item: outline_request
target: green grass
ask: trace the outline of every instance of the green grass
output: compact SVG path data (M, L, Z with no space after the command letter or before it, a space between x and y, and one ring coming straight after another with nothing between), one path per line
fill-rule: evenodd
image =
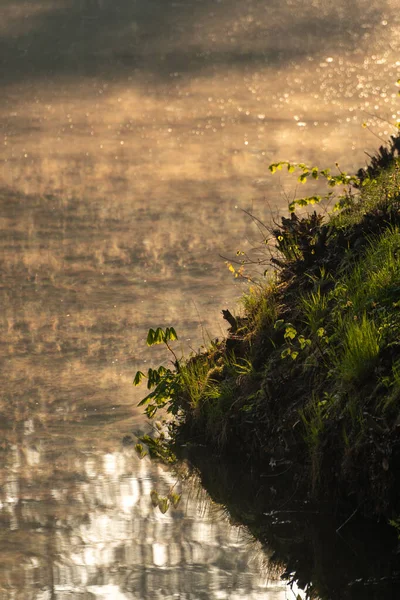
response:
M364 314L360 320L349 320L344 327L344 333L343 352L340 357L338 364L338 373L340 380L347 384L354 384L362 382L373 370L377 362L379 351L379 337L377 328L374 322Z
M199 404L206 393L210 385L209 374L210 370L215 366L213 361L204 356L202 360L189 361L181 365L182 393L188 397L190 409L194 411L198 408Z
M320 401L313 393L312 399L306 409L299 412L305 429L305 440L308 446L311 466L311 486L314 491L318 484L320 477L320 467L322 451L321 450L321 443L323 438L325 426L326 401Z
M300 297L300 309L304 322L309 328L311 334L316 335L319 329L321 328L325 321L328 309L328 296L321 292L321 288L319 287L314 291L309 292Z
M393 494L385 475L391 454L390 437L395 435L400 417L400 189L399 168L398 163L375 179L366 182L341 213L334 213L325 222L317 214L283 220L273 231L281 252L276 276L264 285L254 286L241 299L244 315L237 318L238 326L216 350L215 345L182 363L180 392L188 401L182 403L187 430L221 452L247 454L266 461L286 439L289 451L294 438L299 470L308 465L309 488L317 493L340 481L341 489L352 489L359 477L371 482L371 488L364 490L372 511L379 511ZM293 244L302 249L300 254L287 254ZM239 349L236 358L231 348ZM299 441L300 429L303 446Z
M277 287L276 282L271 281L264 285L250 287L249 291L242 296L241 303L248 321L247 330L253 333L264 333L272 327L278 318L279 312L279 303L277 297Z
M380 236L375 236L368 240L367 249L363 258L355 264L349 275L339 282L341 287L337 289L342 292L342 299L338 293L338 301L346 299L353 307L354 313L359 313L370 308L375 304L387 304L396 300L399 294L400 286L400 233L397 227L390 227Z

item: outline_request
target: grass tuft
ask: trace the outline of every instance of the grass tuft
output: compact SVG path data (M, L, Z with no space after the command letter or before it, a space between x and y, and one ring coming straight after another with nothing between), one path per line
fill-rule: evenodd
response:
M379 353L379 337L377 329L374 323L364 314L360 321L351 321L346 325L344 333L343 354L340 361L338 371L343 381L348 384L360 382L369 375L376 364Z

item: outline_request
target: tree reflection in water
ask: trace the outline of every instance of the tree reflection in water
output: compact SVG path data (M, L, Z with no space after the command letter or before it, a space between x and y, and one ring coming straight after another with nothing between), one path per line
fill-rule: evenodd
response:
M354 515L346 522L346 516L333 517L334 507L310 504L304 501L301 493L293 493L293 473L286 472L280 479L272 470L268 473L256 473L247 465L240 465L239 461L213 460L201 449L193 447L189 451L190 462L201 472L200 481L215 502L224 507L232 522L246 527L249 534L260 542L269 559L265 566L267 572L280 571L283 577L307 591L309 598L323 600L396 600L400 581L400 564L399 543L395 530L384 523L379 524L361 519L359 515ZM271 475L274 481L271 487Z

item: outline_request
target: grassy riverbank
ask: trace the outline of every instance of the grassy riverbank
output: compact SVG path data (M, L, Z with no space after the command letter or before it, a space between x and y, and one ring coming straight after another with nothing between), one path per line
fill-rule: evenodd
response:
M389 152L382 151L367 171L360 171L352 189L346 192L342 209L325 217L314 212L300 218L294 212L270 230L277 247L272 261L277 269L266 284L254 285L243 298L243 315L236 317L224 312L231 325L227 340L212 342L209 348L185 360L174 359L176 370L162 369L150 372L149 387L154 389L145 402L150 416L165 405L175 417L172 433L175 445L205 443L214 453L227 454L269 474L291 470L293 489L318 500L333 499L340 507L344 501L362 513L396 520L400 510L400 304L400 164L397 150L399 142L395 140ZM150 339L150 343L165 342L170 350L174 335L166 338L159 329L158 339Z

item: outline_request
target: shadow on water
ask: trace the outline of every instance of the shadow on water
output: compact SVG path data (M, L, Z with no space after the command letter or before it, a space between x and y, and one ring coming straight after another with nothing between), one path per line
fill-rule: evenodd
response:
M57 2L38 0L29 3L21 0L5 0L0 9L0 70L3 85L37 77L72 76L92 76L99 72L113 77L125 74L127 69L135 69L155 75L162 80L171 76L171 71L184 75L195 75L203 70L219 66L238 68L260 64L278 67L292 60L339 48L354 52L360 42L381 20L387 3L383 2L377 7L366 8L364 2L331 4L323 0L315 0L311 7L300 0L292 3L295 19L286 19L291 5L276 1L248 0L244 3L233 0L216 0L179 2L154 0L150 2L119 0L68 0Z
M251 467L238 468L238 464L213 460L202 450L188 450L189 463L199 472L201 483L214 501L226 507L232 523L245 527L262 545L269 557L266 569L273 573L280 569L283 577L306 592L307 598L322 600L389 600L398 598L398 588L400 581L400 565L399 542L393 528L361 519L355 514L332 517L332 507L313 506L307 502L303 502L296 490L296 477L284 464L269 473L253 473Z

